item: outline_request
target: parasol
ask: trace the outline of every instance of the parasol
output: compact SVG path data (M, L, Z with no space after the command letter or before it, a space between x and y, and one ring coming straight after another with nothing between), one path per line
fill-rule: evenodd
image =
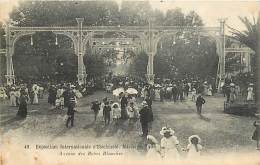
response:
M125 91L129 94L138 94L138 91L136 89L132 88L129 88Z
M124 93L125 92L123 88L118 88L114 90L113 91L113 95L118 96L119 96L119 94L123 92Z

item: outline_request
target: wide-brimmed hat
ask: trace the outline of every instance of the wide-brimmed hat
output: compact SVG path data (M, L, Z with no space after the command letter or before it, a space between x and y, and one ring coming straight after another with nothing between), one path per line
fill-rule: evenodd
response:
M255 85L253 83L249 83L250 87L251 86Z
M165 135L163 134L168 133L171 135L174 135L175 131L174 133L174 129L173 131L170 127L162 127L161 131L160 132L161 135Z
M235 84L234 83L230 83L230 86L235 86Z
M191 142L192 144L191 140L195 138L198 140L198 143L201 143L201 140L199 136L197 135L191 135L188 140L190 144Z
M158 144L158 143L157 139L153 136L151 135L147 135L147 140L150 140L152 143L157 144Z
M148 106L147 102L145 101L143 101L141 105L144 106Z

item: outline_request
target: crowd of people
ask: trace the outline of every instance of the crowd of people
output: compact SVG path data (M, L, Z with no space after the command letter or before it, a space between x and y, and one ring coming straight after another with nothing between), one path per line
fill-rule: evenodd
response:
M115 97L111 98L106 97L101 100L97 99L92 102L91 109L94 115L94 122L97 123L103 122L105 126L112 124L116 126L120 124L120 121L128 121L128 125L130 129L133 129L135 124L139 121L142 134L139 135L146 139L146 137L148 142L147 149L147 155L152 155L159 158L166 158L175 155L177 159L181 152L187 152L188 158L192 155L199 155L202 149L200 138L196 135L191 136L189 139L189 145L185 148L180 149L178 140L174 135L174 130L167 127L163 127L160 133L163 137L160 146L156 139L151 135L149 134L152 127L152 123L154 119L152 105L154 101L162 102L166 101L181 102L187 101L189 99L194 102L198 115L201 115L203 104L207 103L203 96L210 96L214 95L216 91L215 84L210 81L203 79L164 80L158 79L153 85L149 84L144 81L128 77L116 76L111 77L106 77L103 81L103 89L107 92L114 94L113 91L120 88L123 90ZM27 116L27 105L31 104L35 105L39 104L39 98L43 98L47 93L48 97L48 103L51 105L51 109L56 109L63 110L65 107L67 110L66 121L65 123L66 127L74 127L74 113L77 112L77 107L78 99L83 97L88 94L92 94L95 89L95 83L91 81L84 85L79 85L76 83L51 83L44 84L38 83L11 85L0 88L0 95L3 100L9 98L10 102L10 106L19 106L17 116L24 118ZM234 102L236 98L241 92L238 83L237 85L232 81L226 81L222 88L223 93L227 98L227 102ZM249 86L247 90L247 101L254 101L254 91L253 84L249 82ZM259 131L254 135L254 139L256 139L258 148L259 148ZM137 90L133 93L127 92L129 88ZM255 126L259 129L259 126L255 122Z

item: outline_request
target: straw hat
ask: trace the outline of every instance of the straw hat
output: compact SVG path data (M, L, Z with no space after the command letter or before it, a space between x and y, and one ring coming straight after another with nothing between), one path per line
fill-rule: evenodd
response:
M150 140L152 143L157 144L158 144L158 143L157 139L153 136L151 135L147 135L147 140Z
M162 127L161 131L160 132L161 135L164 135L166 133L170 133L170 135L174 135L175 132L173 132L175 131L168 127Z
M188 140L190 144L192 142L190 141L194 138L197 138L198 139L198 143L201 143L201 140L199 136L197 135L191 135Z

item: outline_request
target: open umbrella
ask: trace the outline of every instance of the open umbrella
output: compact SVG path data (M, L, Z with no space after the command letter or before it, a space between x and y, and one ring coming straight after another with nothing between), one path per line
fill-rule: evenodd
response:
M129 94L138 94L138 91L136 89L132 88L129 88L125 91Z
M118 96L119 96L120 93L125 92L123 88L118 88L114 90L113 91L113 95Z

